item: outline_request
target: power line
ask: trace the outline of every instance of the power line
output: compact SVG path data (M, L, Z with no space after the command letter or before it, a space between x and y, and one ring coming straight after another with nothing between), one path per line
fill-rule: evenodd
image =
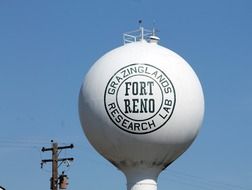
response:
M235 190L239 189L240 190L251 190L251 188L244 187L240 185L232 184L220 181L212 180L207 179L201 176L192 175L187 173L174 170L169 170L173 172L169 177L172 178L171 180L179 181L181 183L187 183L187 185L194 186L194 187L199 185L203 187L200 188L210 189L209 188L214 190L219 189L232 190L236 189Z

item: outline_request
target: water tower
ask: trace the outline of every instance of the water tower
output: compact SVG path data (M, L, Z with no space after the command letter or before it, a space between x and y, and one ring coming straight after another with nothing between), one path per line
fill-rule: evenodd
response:
M89 141L99 153L125 174L127 181L127 190L157 190L157 180L159 173L168 166L182 154L191 144L196 137L203 120L204 110L204 99L201 85L194 71L184 59L172 51L162 46L158 45L159 39L152 30L147 30L140 26L140 30L129 32L124 34L124 45L112 50L101 57L91 68L87 74L81 87L79 98L79 113L82 126L85 134Z

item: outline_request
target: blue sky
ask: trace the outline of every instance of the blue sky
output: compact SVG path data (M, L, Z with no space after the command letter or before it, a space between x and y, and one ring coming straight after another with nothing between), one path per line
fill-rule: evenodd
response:
M160 44L176 52L186 59L198 74L204 90L206 106L204 123L198 137L189 150L160 175L158 182L158 190L179 189L196 190L251 189L252 167L251 159L252 155L251 141L252 125L251 115L252 111L252 72L252 27L251 23L252 13L252 2L248 0L215 0L207 1L197 0L187 1L121 0L93 1L47 0L34 0L14 1L0 0L0 125L1 129L0 138L0 185L9 189L49 189L50 165L45 165L44 169L40 170L40 160L51 157L49 153L40 153L41 146L50 146L50 140L54 139L63 145L74 143L75 149L61 152L61 157L72 156L76 158L70 168L63 167L70 178L69 190L74 189L126 189L126 182L123 174L100 156L89 144L83 134L79 121L77 107L79 89L85 74L93 63L106 52L114 48L122 45L122 33L138 28L138 19L143 19L143 27L152 28L154 20L159 32Z

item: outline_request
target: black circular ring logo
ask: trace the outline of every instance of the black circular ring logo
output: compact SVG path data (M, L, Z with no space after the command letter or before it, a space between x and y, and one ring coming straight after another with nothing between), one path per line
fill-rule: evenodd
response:
M107 114L114 124L121 129L127 132L135 134L144 134L152 132L162 127L171 117L175 107L176 99L175 89L172 83L165 73L153 65L141 63L135 63L122 68L115 73L108 82L105 90L104 99L104 103Z

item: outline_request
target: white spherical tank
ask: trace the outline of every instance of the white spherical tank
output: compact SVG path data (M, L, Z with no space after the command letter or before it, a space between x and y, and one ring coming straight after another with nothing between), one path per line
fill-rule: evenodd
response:
M98 152L123 172L127 179L128 190L157 190L156 180L160 172L164 169L183 153L191 144L195 138L202 123L204 112L204 99L202 89L199 81L195 73L186 61L174 52L155 43L145 41L144 40L126 44L109 52L100 58L92 67L86 76L80 91L79 100L79 111L81 123L85 134L90 142Z

